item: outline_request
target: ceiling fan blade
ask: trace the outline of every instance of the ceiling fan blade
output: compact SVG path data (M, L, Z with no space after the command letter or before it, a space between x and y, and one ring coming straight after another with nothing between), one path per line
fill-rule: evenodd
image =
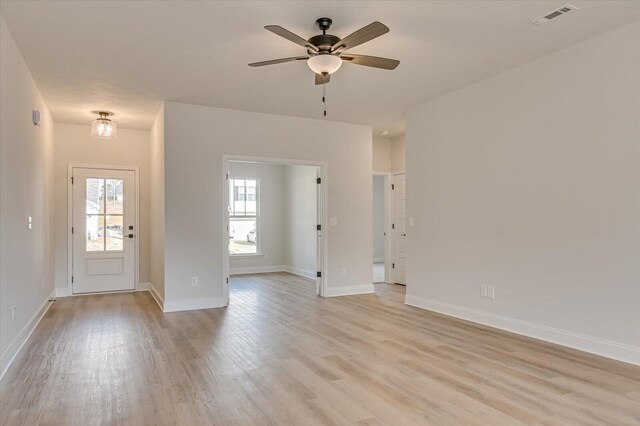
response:
M270 25L263 27L266 29L286 39L304 47L313 51L314 52L318 52L318 48L303 38L291 32L280 26L274 25Z
M316 72L315 77L315 83L316 85L320 85L324 84L329 83L330 79L330 74L317 74Z
M276 64L289 62L302 60L306 60L309 58L305 56L301 56L297 57L293 57L278 59L259 62L247 64L252 67L257 67Z
M342 55L340 56L343 60L354 64L371 67L389 70L395 69L400 63L398 60L372 56L349 54L347 55Z
M389 28L383 24L376 21L358 30L342 39L332 47L332 51L340 50L343 51L355 47L389 32Z

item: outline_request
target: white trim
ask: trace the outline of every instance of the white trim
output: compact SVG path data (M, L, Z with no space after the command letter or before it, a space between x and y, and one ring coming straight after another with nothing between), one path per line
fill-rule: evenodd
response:
M218 308L227 306L223 297L209 297L205 298L185 299L173 300L169 302L164 302L164 307L163 312L167 313L172 312L195 310Z
M375 258L375 256L373 259L373 263L381 263L385 262L385 258L383 257L379 258Z
M149 291L151 284L150 282L140 282L135 290L136 291Z
M328 216L329 209L328 202L328 167L326 162L318 161L240 155L222 154L222 179L223 183L222 200L223 211L222 220L223 233L222 244L223 268L222 267L223 297L224 302L223 307L229 304L229 290L228 279L230 272L228 245L229 237L227 228L229 221L229 209L225 207L228 202L228 189L227 174L229 170L228 161L239 161L289 165L303 165L318 167L318 177L321 178L322 183L318 192L318 217L322 230L317 233L318 244L322 249L317 251L321 261L318 265L318 269L321 273L321 277L315 277L317 294L325 298L329 285L329 281L326 273L329 269L328 253L329 247Z
M160 308L164 313L164 299L157 290L153 284L153 283L149 282L149 292Z
M0 358L0 381L13 362L40 322L52 304L51 300L55 298L55 289L51 293L40 306L29 321L17 335L7 348Z
M68 238L67 243L67 294L60 297L70 296L74 296L72 283L73 265L73 235L71 231L73 226L73 189L72 180L74 168L111 170L134 171L134 193L135 213L134 264L135 270L134 287L134 291L138 291L139 285L139 270L140 212L140 189L139 166L133 166L109 165L77 163L68 163L67 186L67 234Z
M229 275L234 275L253 274L264 273L281 272L285 271L285 266L281 265L267 265L263 266L243 267L238 267L230 268Z
M640 347L635 347L577 333L486 312L469 308L407 294L405 298L405 304L499 329L564 346L640 366Z
M374 293L374 284L364 284L366 285L347 286L333 287L327 288L328 291L326 295L328 297L344 296L365 294L369 294Z
M317 271L313 271L307 270L300 268L286 265L284 266L283 267L283 271L289 273L303 277L315 280L317 277Z

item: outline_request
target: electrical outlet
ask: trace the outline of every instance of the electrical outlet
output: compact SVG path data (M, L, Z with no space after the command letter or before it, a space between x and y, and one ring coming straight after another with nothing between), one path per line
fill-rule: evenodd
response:
M29 215L27 222L27 229L30 230L32 229L33 225L32 217L30 216Z
M329 218L329 226L333 227L338 226L338 219L336 218Z
M487 297L491 299L495 299L495 287L491 286L489 286L488 291L488 295Z
M198 286L198 277L196 276L192 277L191 278L191 285L194 286Z
M480 293L481 297L485 297L486 298L488 294L488 287L485 285L481 285L480 288Z
M347 273L346 268L344 268L344 267L340 269L340 275L344 277L344 275L345 277Z
M15 321L16 315L16 305L12 305L11 311L12 321L13 322Z

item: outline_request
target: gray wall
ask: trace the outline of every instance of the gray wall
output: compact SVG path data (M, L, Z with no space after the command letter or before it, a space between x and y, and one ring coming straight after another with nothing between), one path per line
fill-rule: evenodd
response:
M408 111L406 125L407 157L407 214L415 219L415 226L407 231L407 301L426 307L442 310L490 324L640 364L640 116L640 23L635 23L444 96ZM495 286L495 300L480 297L479 285Z
M54 128L53 120L3 19L0 17L0 227L0 355L0 376L4 373L7 366L28 334L31 321L45 306L54 289L53 276L53 177L52 166L53 162ZM32 125L32 110L41 111L41 121L39 126ZM32 216L32 230L27 230L27 219ZM15 304L15 320L12 320L12 308Z

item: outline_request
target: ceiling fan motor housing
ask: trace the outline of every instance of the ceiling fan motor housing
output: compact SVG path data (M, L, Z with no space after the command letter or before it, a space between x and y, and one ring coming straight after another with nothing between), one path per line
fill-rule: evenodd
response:
M320 52L329 53L331 52L331 47L337 43L342 39L334 35L326 34L321 34L312 37L308 39L309 43L310 43L318 48Z

